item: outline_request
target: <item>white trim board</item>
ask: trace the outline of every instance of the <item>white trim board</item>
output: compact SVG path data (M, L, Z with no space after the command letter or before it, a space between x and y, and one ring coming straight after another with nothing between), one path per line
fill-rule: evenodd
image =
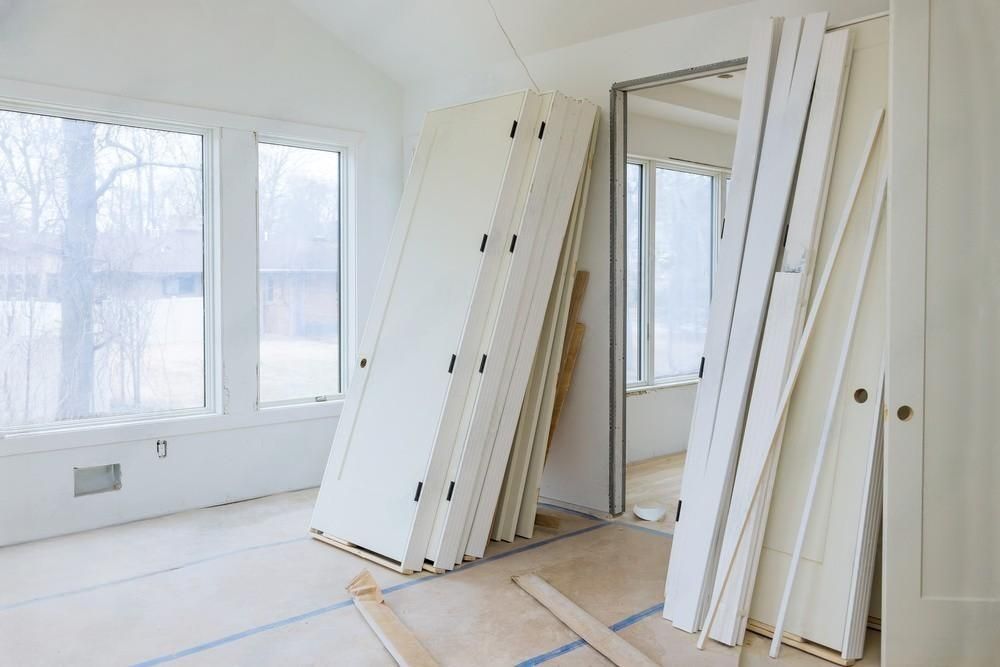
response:
M770 101L732 320L731 331L740 333L729 337L714 423L708 444L691 442L688 451L697 444L699 456L685 465L681 501L687 501L688 513L678 521L668 569L664 615L677 627L692 633L700 629L711 593L747 403L776 262L826 26L827 13L817 13L803 18L785 18Z
M824 40L795 189L781 264L783 272L776 275L761 345L729 509L730 513L741 514L746 497L739 493L740 469L770 426L795 346L801 333L815 265L815 257L825 212L828 189L852 50L852 33L847 29L827 34ZM732 646L741 640L746 620L739 617L753 583L749 581L751 556L750 541L743 541L739 546L736 577L724 592L710 637ZM765 512L769 495L758 494L754 499L752 515L758 523L750 529L753 536L764 526L760 515ZM728 552L732 545L725 544L734 537L727 527L723 539L723 551ZM777 461L777 455L771 457L771 465ZM715 587L717 593L721 584L717 579Z
M344 406L311 523L313 530L353 543L397 561L406 569L420 570L427 544L416 544L410 536L420 521L418 500L424 484L431 490L443 475L435 458L435 439L444 405L452 399L449 360L458 348L467 320L481 268L497 271L500 263L485 264L484 255L501 251L498 243L479 251L483 235L492 232L501 195L508 196L504 183L517 179L527 166L527 146L536 133L510 133L515 119L525 129L533 129L537 115L537 94L521 92L428 114L407 183L359 352L359 361ZM466 358L453 363L458 374L478 367L478 360ZM385 416L387 405L394 411L391 420Z

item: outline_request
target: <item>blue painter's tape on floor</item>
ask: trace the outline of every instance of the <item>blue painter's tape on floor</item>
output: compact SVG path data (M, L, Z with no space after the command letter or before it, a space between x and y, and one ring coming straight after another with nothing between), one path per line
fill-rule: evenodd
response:
M132 667L151 667L215 648L258 634L299 622L326 613L352 605L353 601L348 599L316 609L230 635L167 655L162 656L138 663ZM546 539L465 564L459 568L439 575L430 575L417 578L383 589L383 595L388 595L394 592L439 579L448 575L462 572L477 566L529 551L565 539L587 533L611 525L611 523L602 521L578 530Z
M587 645L581 638L572 642L567 643L550 651L517 663L517 667L530 667L543 663ZM664 603L659 603L623 619L608 627L616 633L652 615L662 613Z
M259 626L171 654L155 658L139 663L134 667L150 667L182 658L230 643L250 636L296 623L339 609L353 605L353 599L348 599L323 607L267 624Z
M0 605L0 612L18 608L46 601L63 598L123 584L210 562L238 554L300 542L311 538L304 536L280 541L260 544L220 553L156 570L76 589L54 593L12 603Z

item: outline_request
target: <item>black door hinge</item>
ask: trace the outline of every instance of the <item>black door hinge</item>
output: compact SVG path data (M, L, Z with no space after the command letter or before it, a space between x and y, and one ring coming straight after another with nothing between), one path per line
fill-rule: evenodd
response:
M512 239L509 248L509 252L513 253L516 245L517 240L517 236L515 233L513 236L512 234Z
M701 359L700 364L698 375L699 380L703 377L703 373L705 365L705 359L704 355Z
M479 368L479 373L482 374L484 370L487 358L487 354L483 354Z
M514 138L516 132L517 124L517 120L514 120L511 127L510 132L510 138Z
M479 250L480 252L484 252L487 242L488 236L487 234L483 234L481 245Z
M681 514L682 500L679 499L678 502L675 518L675 523L679 522L679 521Z
M540 127L538 135L538 139L541 140L543 136L545 131L546 125L545 121L541 121Z
M415 502L420 500L419 499L422 491L422 482L418 482L417 485L415 493L414 500Z
M455 486L455 482L451 480L447 494L446 500L451 501L453 493Z
M450 362L448 369L448 374L452 373L455 365L456 359L456 355L452 354Z

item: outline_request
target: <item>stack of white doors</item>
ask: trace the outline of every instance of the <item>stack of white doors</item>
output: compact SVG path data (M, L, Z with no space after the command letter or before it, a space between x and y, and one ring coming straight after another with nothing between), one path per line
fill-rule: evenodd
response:
M881 517L882 404L886 329L886 268L883 218L886 189L884 162L888 19L880 19L828 32L824 14L761 24L752 43L734 166L730 212L722 243L703 366L681 492L681 508L668 568L664 614L675 626L730 645L741 643L747 628L778 636L771 649L775 656L784 632L843 661L861 658Z
M568 264L559 259L575 252L579 233L575 213L582 207L598 120L595 105L556 93L538 94L526 91L428 113L414 158L316 505L311 524L313 536L375 557L405 572L420 570L427 561L449 570L466 557L483 555L501 480L516 429L553 289L561 287Z

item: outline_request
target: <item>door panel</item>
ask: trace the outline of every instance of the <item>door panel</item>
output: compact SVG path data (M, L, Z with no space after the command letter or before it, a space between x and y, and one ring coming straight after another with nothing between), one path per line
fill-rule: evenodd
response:
M1000 362L995 349L1000 333L1000 230L996 218L1000 197L995 177L1000 161L1000 137L994 128L1000 112L1000 54L994 33L1000 22L1000 5L990 0L910 0L893 3L891 156L892 172L889 203L890 345L885 493L883 663L889 665L996 665L1000 655L1000 451L995 420L1000 379Z

